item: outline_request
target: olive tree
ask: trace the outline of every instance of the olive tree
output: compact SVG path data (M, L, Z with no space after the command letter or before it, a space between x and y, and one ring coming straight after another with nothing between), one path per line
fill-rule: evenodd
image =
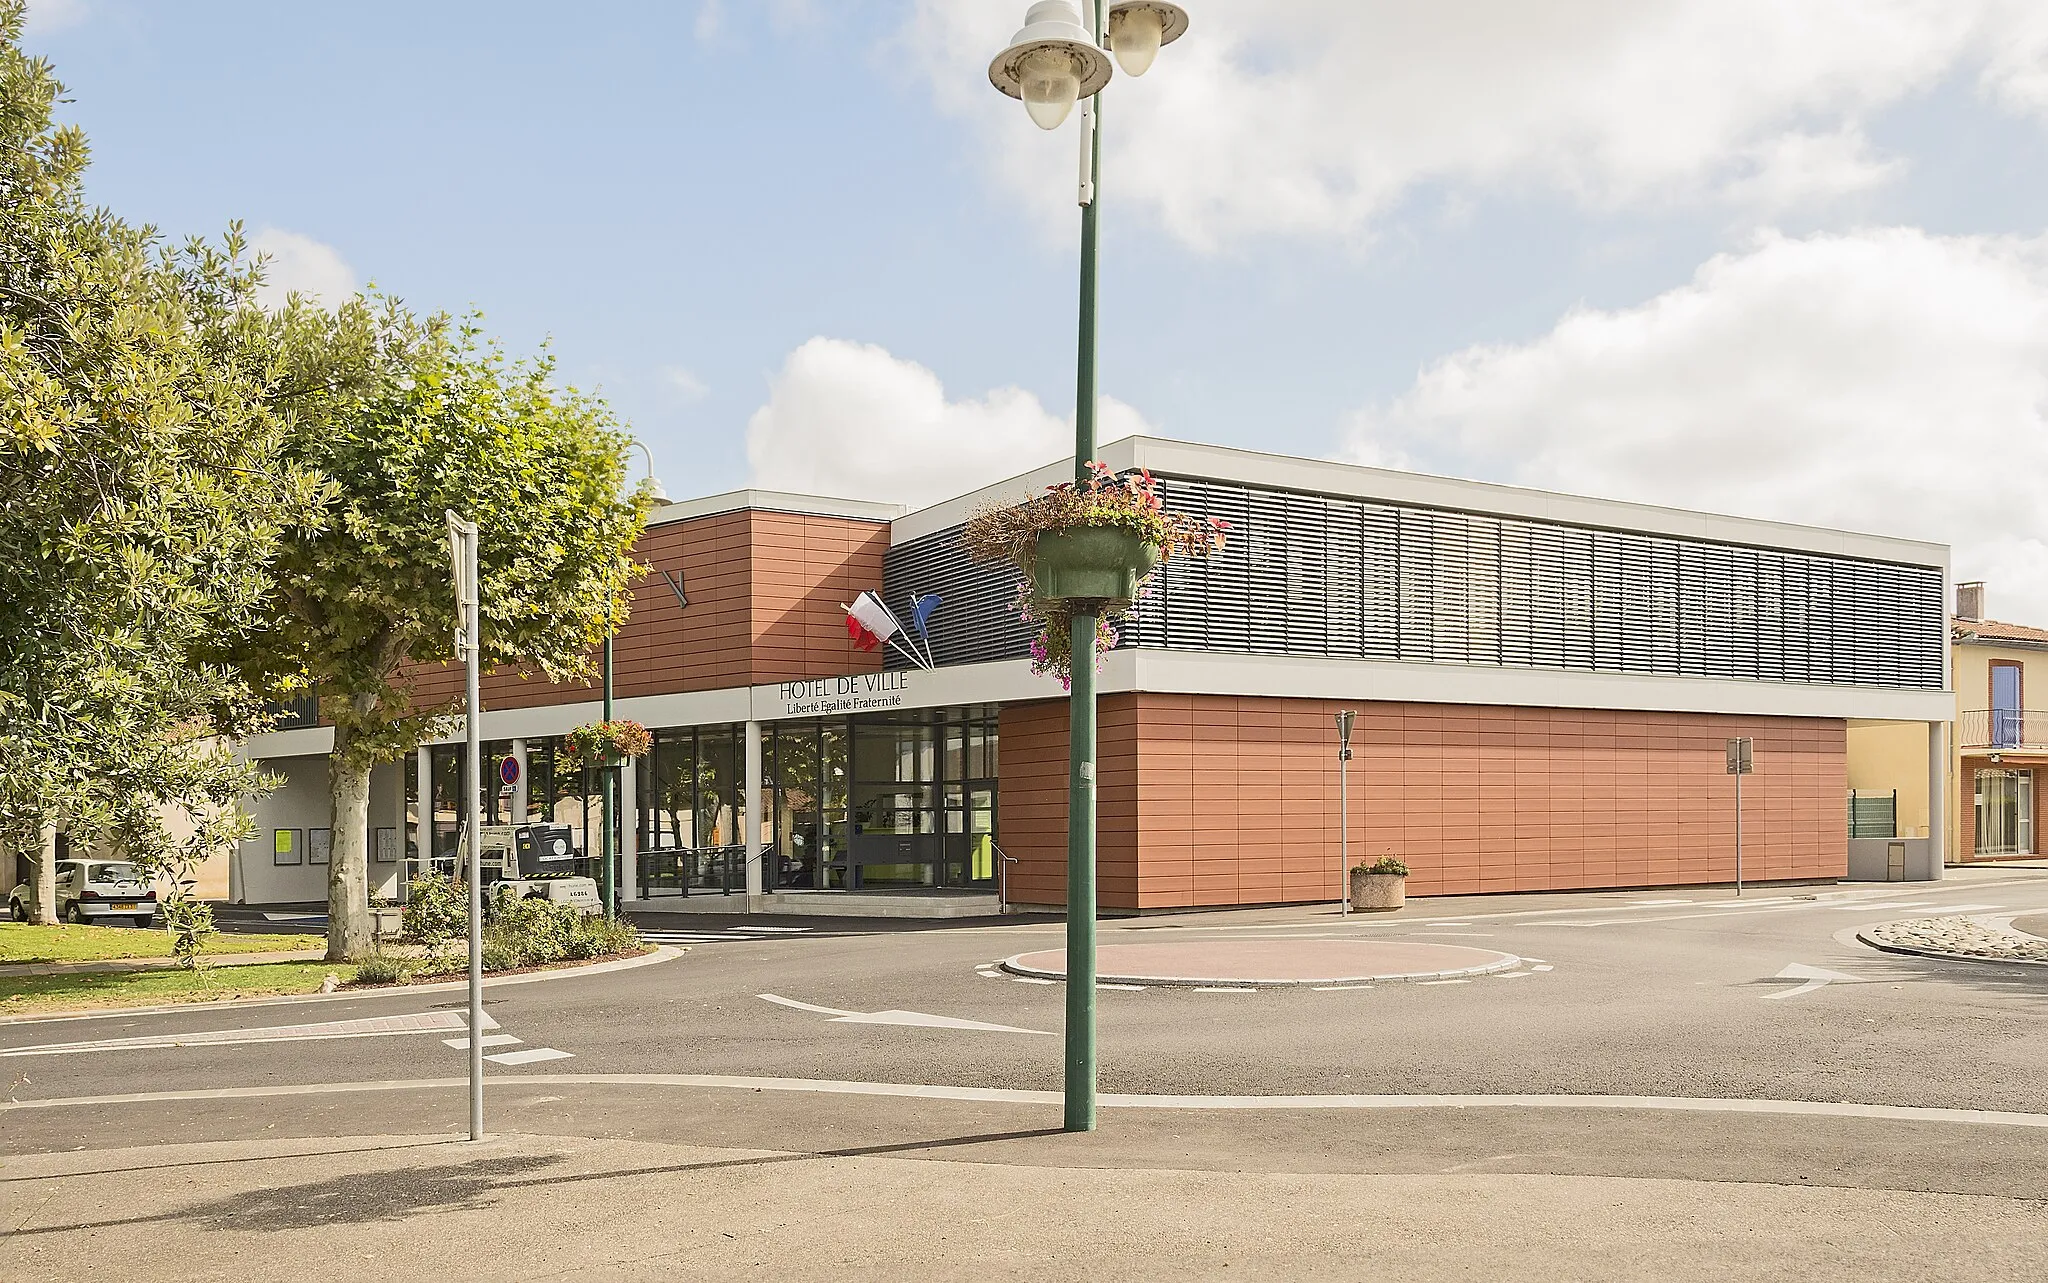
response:
M329 866L329 958L350 958L368 947L368 799L372 766L401 758L438 733L446 708L421 706L409 678L419 667L452 660L457 622L444 514L450 509L478 524L483 663L537 669L556 680L590 675L592 649L623 617L632 548L645 523L643 504L623 488L630 441L601 400L557 386L549 359L513 360L481 336L474 319L420 318L391 299L358 297L329 312L295 300L276 319L286 375L273 404L287 426L284 457L321 477L324 486L315 518L286 535L276 568L277 590L268 624L243 657L276 693L311 691L334 735L329 767L334 837Z

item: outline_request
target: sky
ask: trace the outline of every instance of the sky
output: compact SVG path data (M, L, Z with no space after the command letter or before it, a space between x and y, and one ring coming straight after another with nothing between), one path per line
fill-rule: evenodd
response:
M2048 624L2048 4L2011 0L1188 0L1191 28L1142 78L1116 77L1102 96L1101 436L1156 435L1947 542L1998 618ZM373 283L423 309L478 310L515 351L550 345L566 381L602 393L648 447L666 491L677 499L750 485L916 504L940 499L1065 455L1072 425L1078 231L1075 122L1045 133L987 83L987 63L1021 21L1024 0L621 0L570 6L506 0L279 5L266 0L32 0L27 47L53 61L93 147L88 196L178 238L242 223L271 258L272 286L331 299Z

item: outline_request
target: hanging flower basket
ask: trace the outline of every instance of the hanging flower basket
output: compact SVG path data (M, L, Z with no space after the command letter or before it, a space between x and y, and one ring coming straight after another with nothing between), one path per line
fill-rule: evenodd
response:
M1144 533L1123 528L1078 526L1041 533L1036 542L1032 568L1034 595L1045 601L1100 602L1104 608L1096 613L1127 609L1137 597L1142 584L1160 560L1160 545L1148 541Z
M1031 648L1034 672L1051 672L1070 685L1072 673L1072 620L1080 615L1097 617L1097 657L1119 643L1115 620L1127 614L1160 564L1176 555L1204 555L1223 546L1229 523L1166 511L1156 482L1144 469L1122 477L1098 461L1084 482L1059 484L1023 503L985 510L966 523L962 539L976 560L1008 560L1020 571L1017 605L1021 618L1042 626Z
M588 767L616 766L645 755L651 748L651 736L645 727L636 721L620 719L577 727L565 737L564 748L567 755L576 765Z

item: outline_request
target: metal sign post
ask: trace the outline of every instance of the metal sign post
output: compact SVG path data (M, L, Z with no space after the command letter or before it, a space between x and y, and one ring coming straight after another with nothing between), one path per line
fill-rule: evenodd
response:
M1348 764L1352 756L1350 742L1355 712L1351 710L1342 710L1334 713L1339 742L1338 760L1340 791L1340 915L1348 915L1351 910L1349 894L1348 831Z
M458 609L457 653L466 660L466 725L465 830L468 859L469 964L468 973L469 1135L471 1141L483 1140L483 1016L481 946L482 899L481 894L481 804L482 792L479 713L480 655L480 620L478 580L478 526L446 511Z
M1726 742L1726 772L1735 777L1735 852L1736 896L1741 897L1743 890L1742 780L1744 776L1753 772L1753 739L1748 737L1729 738Z

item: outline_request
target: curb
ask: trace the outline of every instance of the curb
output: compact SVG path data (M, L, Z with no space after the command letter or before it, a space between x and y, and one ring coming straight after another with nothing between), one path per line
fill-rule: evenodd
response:
M1972 954L1964 954L1899 944L1872 938L1868 933L1873 927L1857 931L1856 938L1859 942L1878 951L1899 955L1923 957L1939 960L2039 967L2048 967L2048 961L2033 959L1996 957Z
M107 1007L68 1012L0 1016L0 1027L47 1022L224 1010L338 1000L377 998L398 995L441 993L468 989L466 979L419 985L377 986L323 993L171 1004L148 1007ZM688 948L658 944L652 952L634 957L483 979L485 989L629 970L679 958Z
M1441 971L1280 980L1259 980L1240 977L1220 978L1157 977L1098 974L1096 984L1131 984L1152 987L1216 987L1274 989L1373 983L1410 983L1475 977L1512 969L1524 965L1525 959L1510 954L1495 962L1472 967ZM1027 966L1018 961L1026 955L1018 954L999 963L999 969L1014 975L1065 982L1065 972Z

